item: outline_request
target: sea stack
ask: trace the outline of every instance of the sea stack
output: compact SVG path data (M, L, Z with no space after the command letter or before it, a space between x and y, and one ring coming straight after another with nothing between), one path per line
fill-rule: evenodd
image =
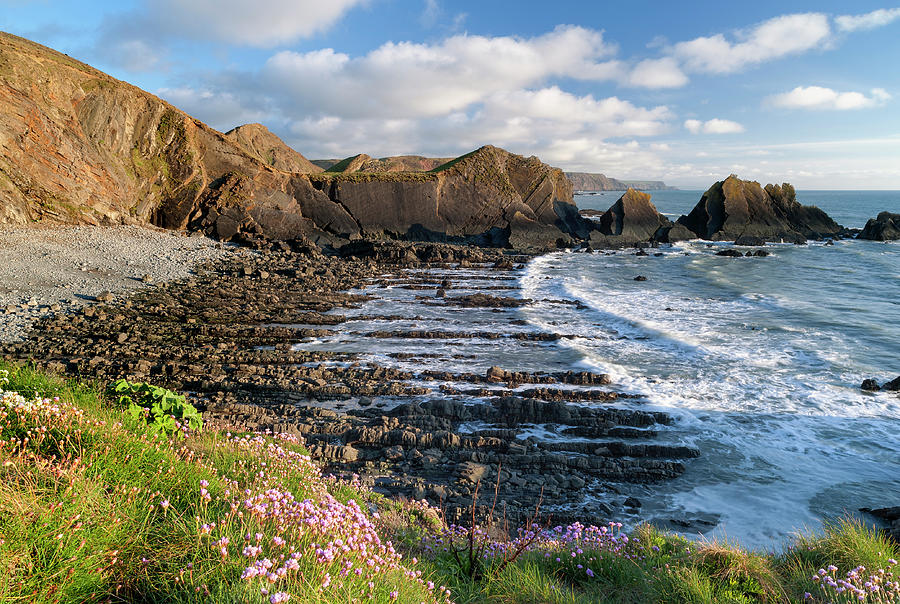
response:
M679 225L675 225L659 212L652 202L650 194L630 188L599 218L595 231L591 236L591 244L600 247L616 247L661 240L668 242L693 238L694 234Z
M680 217L677 222L690 230L702 239L752 244L783 241L803 244L806 240L838 236L844 229L830 218L825 212L813 206L804 206L796 201L794 188L789 184L768 185L764 188L756 181L741 180L735 174L711 186L688 215Z

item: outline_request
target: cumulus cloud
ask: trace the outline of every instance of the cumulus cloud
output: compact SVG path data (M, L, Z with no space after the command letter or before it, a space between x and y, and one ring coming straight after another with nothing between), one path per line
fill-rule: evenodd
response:
M361 4L364 0L260 0L253 2L242 0L145 0L148 19L171 33L177 33L189 38L211 39L234 44L261 47L270 47L308 37L331 26L353 7Z
M608 80L620 75L622 68L619 62L609 58L616 50L604 42L600 32L572 26L561 26L549 33L529 39L457 35L432 45L407 42L389 42L358 58L326 49L303 53L284 51L275 54L267 61L259 77L263 86L282 102L285 111L321 114L325 112L346 117L369 117L400 118L434 116L460 111L497 93L534 87L551 78L566 77L587 80Z
M880 9L867 13L859 15L843 15L835 18L835 22L838 28L842 31L851 32L861 30L868 30L887 25L896 20L900 19L900 8L894 8L890 9Z
M357 58L328 48L309 52L276 51L257 72L232 73L206 79L200 87L161 89L158 94L222 130L247 121L261 121L269 125L290 144L306 155L335 157L363 151L375 155L418 153L445 155L465 152L489 142L520 153L537 154L548 162L566 158L565 147L582 148L587 140L591 149L607 148L611 138L654 136L668 131L674 116L666 106L643 107L620 98L573 94L554 84L557 79L610 80L622 78L628 72L614 57L616 49L604 41L601 32L565 25L543 35L530 38L455 35L432 44L389 42ZM618 153L635 155L627 146L617 144ZM594 161L607 156L597 155L582 161Z
M806 13L781 16L768 20L748 30L735 33L736 41L730 41L722 33L675 44L671 50L674 57L678 58L686 69L697 72L723 74L735 72L745 67L820 47L828 41L831 33L828 17L819 13Z
M684 122L684 127L693 134L731 134L744 132L745 128L740 124L736 122L717 118L714 118L704 122L696 119L689 119Z
M869 96L856 91L839 92L827 87L813 86L804 87L799 86L790 91L769 97L768 102L775 106L790 108L834 110L850 110L867 108L882 104L888 101L892 96L883 89L879 88L872 89Z
M688 83L688 78L681 70L677 61L671 57L664 57L659 59L649 59L639 62L630 73L627 80L630 85L638 87L655 88L675 88L683 86Z

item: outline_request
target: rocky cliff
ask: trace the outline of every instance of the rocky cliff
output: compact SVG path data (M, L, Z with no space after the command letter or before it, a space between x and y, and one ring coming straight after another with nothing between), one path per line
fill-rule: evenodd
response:
M644 180L625 180L624 183L629 187L644 191L671 190L677 190L677 187L666 185L664 181Z
M511 245L518 248L554 247L559 239L570 240L570 235L580 238L588 236L589 224L579 216L572 199L571 185L560 170L547 166L534 157L525 158L491 146L486 146L427 172L369 172L351 169L356 165L364 165L366 160L355 156L341 173L328 172L310 177L316 187L347 210L358 222L358 233L368 237L386 236L429 240L470 241L488 245Z
M316 165L286 144L278 137L261 124L256 123L240 126L225 133L226 137L238 145L250 155L272 167L280 171L306 174L322 172L323 168Z
M427 173L394 172L321 175L313 165L260 125L243 126L224 135L154 96L65 55L15 36L0 33L0 222L151 223L170 228L199 230L225 240L288 239L309 236L329 243L364 236L446 239L525 247L546 247L587 233L572 201L572 189L562 172L531 158L525 158L488 146Z
M630 188L642 191L665 190L675 190L675 187L668 186L662 181L652 181L620 180L608 177L603 174L598 173L566 172L566 175L572 183L575 191L595 192L596 191L624 191Z
M690 230L701 238L711 240L733 240L741 243L756 244L765 241L780 241L801 243L809 239L838 236L844 229L817 207L802 205L796 201L794 188L786 183L780 186L771 184L763 188L758 182L742 180L732 174L727 179L716 183L706 191L699 202L687 216L680 217L677 222Z
M571 172L566 172L566 177L570 180L575 191L616 191L625 190L629 187L622 181L607 177L603 174L595 173Z

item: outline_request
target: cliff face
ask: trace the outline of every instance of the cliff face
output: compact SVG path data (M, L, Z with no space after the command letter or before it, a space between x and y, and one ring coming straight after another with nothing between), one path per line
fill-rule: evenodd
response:
M625 190L629 187L623 181L617 180L598 173L566 172L565 174L572 184L575 191L614 191Z
M316 187L347 210L357 221L359 233L368 237L389 236L414 239L472 241L495 245L511 245L518 248L553 247L558 239L574 234L579 237L587 237L587 224L578 214L572 199L571 187L561 171L543 164L536 157L525 158L491 146L486 146L441 166L432 172L402 173L353 171L337 174L327 173L312 177ZM361 163L356 155L348 164Z
M771 184L763 188L758 182L741 180L734 174L725 180L715 183L703 196L700 201L688 215L680 217L677 222L686 227L703 239L716 240L734 240L739 242L780 241L803 243L806 239L837 236L843 229L821 210L813 206L803 206L796 201L793 187L786 183L780 186Z
M572 183L575 191L584 191L588 192L601 191L623 191L631 188L642 191L661 190L675 190L675 187L668 186L662 181L642 181L620 180L608 177L603 174L595 173L571 172L566 172L566 175Z
M368 156L351 157L355 173L326 175L260 125L248 125L222 134L150 94L49 49L17 37L0 33L0 222L151 223L170 228L199 230L225 240L259 238L290 239L306 235L332 242L367 235L376 237L447 238L524 247L549 247L561 239L588 234L572 202L572 188L562 173L533 158L523 158L489 146L446 164L433 173L397 172L366 173Z

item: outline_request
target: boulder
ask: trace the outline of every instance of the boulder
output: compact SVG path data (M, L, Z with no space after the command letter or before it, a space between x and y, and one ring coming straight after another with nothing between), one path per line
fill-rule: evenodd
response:
M876 380L869 378L863 380L860 387L862 390L869 391L878 391L881 389Z
M894 379L882 385L882 390L893 391L900 391L900 375Z
M886 211L878 214L877 218L869 219L864 227L858 236L859 239L879 241L888 241L900 239L900 214L892 213Z

